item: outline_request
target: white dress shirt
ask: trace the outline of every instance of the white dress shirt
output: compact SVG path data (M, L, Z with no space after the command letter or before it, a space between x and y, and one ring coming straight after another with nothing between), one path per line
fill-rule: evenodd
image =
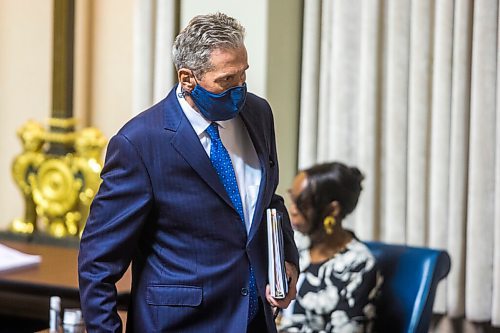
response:
M230 156L233 166L242 202L247 233L249 232L252 222L259 191L262 173L258 157L245 125L240 116L226 121L217 121L219 129L220 137L224 145ZM197 135L208 156L210 156L210 148L211 140L209 136L205 131L211 122L205 119L200 113L190 106L186 100L182 97L182 91L179 84L176 90L176 95L183 111Z

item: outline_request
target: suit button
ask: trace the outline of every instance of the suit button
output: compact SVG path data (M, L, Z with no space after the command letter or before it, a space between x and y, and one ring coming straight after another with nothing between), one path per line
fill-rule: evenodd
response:
M248 294L248 289L246 288L241 288L241 295L243 296L247 296Z

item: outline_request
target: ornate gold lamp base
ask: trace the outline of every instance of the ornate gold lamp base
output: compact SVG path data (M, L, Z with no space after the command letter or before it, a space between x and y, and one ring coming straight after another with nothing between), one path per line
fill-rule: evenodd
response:
M102 166L100 157L103 149L106 144L106 140L102 133L96 128L86 128L78 132L68 131L48 132L39 124L33 121L28 121L17 132L22 142L24 151L14 159L12 170L13 176L24 197L26 205L24 217L15 219L10 226L10 230L16 233L29 234L40 232L46 233L56 238L80 236L88 215L90 204L100 184L99 176ZM74 118L66 119L50 118L51 128L74 128ZM46 152L48 147L54 144L64 145L71 148L69 153L57 155Z
M17 218L12 221L9 230L17 233L26 234L32 234L35 230L35 226L34 222L27 221L21 218Z

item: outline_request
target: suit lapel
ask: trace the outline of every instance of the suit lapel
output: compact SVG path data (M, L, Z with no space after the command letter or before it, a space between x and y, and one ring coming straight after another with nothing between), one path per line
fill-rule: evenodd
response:
M167 97L165 101L165 129L176 133L172 137L171 143L174 148L210 187L230 206L235 209L215 170L212 165L210 160L199 139L194 130L185 116L179 104L175 95L175 87Z
M256 204L248 240L249 241L253 238L262 220L265 198L267 194L266 189L269 182L269 158L267 150L265 148L265 143L262 139L264 135L257 133L257 121L254 119L252 113L243 111L241 114L242 119L244 122L257 154L260 163L262 174L258 197Z

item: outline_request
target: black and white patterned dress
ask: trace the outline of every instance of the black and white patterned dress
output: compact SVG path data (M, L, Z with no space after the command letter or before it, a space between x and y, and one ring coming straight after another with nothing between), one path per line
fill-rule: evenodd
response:
M320 263L311 264L309 252L309 239L305 236L298 234L296 240L300 253L300 263L301 273L299 278L297 299L282 316L279 327L280 332L296 333L337 333L372 332L373 320L375 316L375 306L374 302L383 280L377 268L376 262L368 247L354 237L346 246L344 250L338 253L332 258Z

